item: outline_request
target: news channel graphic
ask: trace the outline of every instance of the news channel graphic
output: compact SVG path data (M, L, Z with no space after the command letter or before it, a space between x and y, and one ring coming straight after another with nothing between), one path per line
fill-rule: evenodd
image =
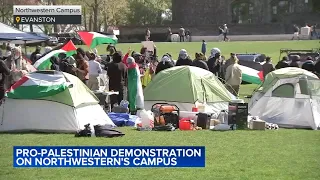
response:
M13 7L13 13L14 23L17 24L81 24L82 22L82 9L80 5L62 5L42 6L16 5L14 6Z
M42 147L38 146L15 146L13 149L13 166L17 168L29 168L33 167L40 168L45 168L52 167L50 168L73 167L110 167L108 168L117 167L115 168L124 167L169 167L205 167L205 147L197 146L199 147L189 147L185 146L173 147L141 147L137 146L131 147L97 147L65 146L46 146Z

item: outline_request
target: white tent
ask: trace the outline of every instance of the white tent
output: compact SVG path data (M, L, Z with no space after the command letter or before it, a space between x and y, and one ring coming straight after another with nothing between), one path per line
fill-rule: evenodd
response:
M266 77L265 81L261 87L253 95L249 103L249 113L253 116L258 116L262 119L270 123L274 123L279 125L279 127L292 128L299 128L318 129L320 125L320 81L317 76L309 72L299 68L283 68L270 73Z
M26 44L31 43L42 42L48 40L47 38L38 36L33 34L21 31L13 27L7 25L0 22L0 42L6 42L14 44Z
M115 126L114 124L98 103L97 97L76 77L70 74L53 71L41 71L28 74L15 84L7 94L5 101L0 107L0 132L15 131L61 132L75 132L78 130L83 129L84 125L90 123L92 127L97 124Z

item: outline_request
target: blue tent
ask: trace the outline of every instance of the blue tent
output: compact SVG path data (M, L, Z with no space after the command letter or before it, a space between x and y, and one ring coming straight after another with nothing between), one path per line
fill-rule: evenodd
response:
M15 28L2 23L0 23L0 42L8 42L14 44L24 44L42 42L48 40L48 38L35 35L33 35L33 34L21 31Z

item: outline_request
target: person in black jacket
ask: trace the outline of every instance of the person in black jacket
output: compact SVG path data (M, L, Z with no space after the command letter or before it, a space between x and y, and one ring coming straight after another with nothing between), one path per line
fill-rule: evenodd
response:
M33 65L38 59L37 58L37 54L41 54L40 50L41 52L41 47L39 46L37 46L35 51L30 55L30 59L32 62Z
M0 106L2 103L2 99L4 98L6 89L5 86L5 78L11 74L10 70L5 63L5 62L1 60L0 63Z
M50 59L51 65L50 69L53 70L60 71L58 58L54 56L53 55Z
M220 59L221 53L220 49L216 48L214 48L211 50L211 54L207 63L210 73L211 72L216 75L218 75L218 73L220 69L220 61L219 63Z
M120 93L117 95L111 95L110 98L111 103L111 107L112 109L114 104L118 104L119 105L122 100L123 100L127 82L127 67L122 61L122 55L117 52L118 53L114 53L112 59L114 60L108 65L108 69L107 74L109 78L109 90L112 91L117 91Z
M313 60L312 62L312 57L308 56L310 57L307 57L306 61L303 63L301 68L310 72L314 73L315 71L315 66Z
M281 61L279 61L275 67L275 69L279 69L289 67L288 57L287 59L287 57L283 57Z
M196 59L193 61L192 66L198 67L209 71L208 65L207 64L204 60L204 56L203 53L196 53L195 55Z
M183 66L185 65L190 66L192 65L192 61L189 56L186 50L185 49L181 49L180 54L179 52L179 57L176 63L176 66Z
M155 71L155 74L157 74L162 71L166 69L168 69L172 67L174 67L174 63L170 54L166 53L168 54L163 55L162 59L161 60L158 64Z

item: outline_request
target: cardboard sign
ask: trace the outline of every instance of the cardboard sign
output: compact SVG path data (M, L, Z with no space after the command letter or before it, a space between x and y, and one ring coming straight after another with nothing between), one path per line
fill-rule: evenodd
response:
M143 48L144 47L146 47L148 51L150 51L154 52L154 42L152 41L142 41Z

